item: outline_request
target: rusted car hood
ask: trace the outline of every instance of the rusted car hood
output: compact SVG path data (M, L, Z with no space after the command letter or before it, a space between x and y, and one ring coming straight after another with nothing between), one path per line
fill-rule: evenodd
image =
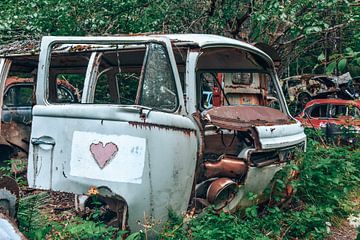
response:
M289 117L285 114L278 110L262 106L256 106L243 105L239 106L224 106L211 109L204 113L205 119L214 125L223 128L242 131L251 128L256 129L260 149L268 149L281 148L293 146L306 141L306 137L303 128L299 122Z
M261 106L256 106L242 105L240 106L225 106L213 108L209 110L205 113L205 117L213 124L220 127L230 129L239 129L251 127L256 126L264 126L279 125L288 124L292 122L287 115L278 110L272 108Z

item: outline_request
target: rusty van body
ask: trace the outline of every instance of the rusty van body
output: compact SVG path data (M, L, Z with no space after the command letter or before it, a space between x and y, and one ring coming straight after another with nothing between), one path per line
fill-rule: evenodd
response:
M116 213L119 226L139 231L151 219L162 222L166 220L170 208L180 215L190 207L204 207L211 204L220 210L232 212L253 202L247 198L249 192L261 195L276 173L291 159L296 147L303 148L306 138L301 124L290 116L270 57L256 47L233 39L212 35L160 35L105 37L43 37L37 75L36 104L33 108L28 171L28 183L31 188L69 192L80 195L91 193L101 195ZM77 86L81 95L81 103L65 103L58 100L55 81L60 73L75 70L85 76Z

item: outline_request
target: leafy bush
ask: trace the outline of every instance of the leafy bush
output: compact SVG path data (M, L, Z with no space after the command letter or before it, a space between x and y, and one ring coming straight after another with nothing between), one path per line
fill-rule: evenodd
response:
M277 239L322 239L329 233L332 220L339 217L343 218L351 212L354 206L350 198L350 193L359 190L360 182L360 149L343 146L331 146L324 145L315 140L322 137L321 133L310 131L307 147L307 152L297 157L296 164L290 165L278 174L275 189L279 192L288 184L282 180L290 169L299 169L299 177L290 183L296 191L289 208L275 203L260 207L253 206L235 214L217 213L211 209L207 209L201 214L187 221L171 214L169 220L160 236L161 239ZM275 200L280 200L282 196L271 196Z

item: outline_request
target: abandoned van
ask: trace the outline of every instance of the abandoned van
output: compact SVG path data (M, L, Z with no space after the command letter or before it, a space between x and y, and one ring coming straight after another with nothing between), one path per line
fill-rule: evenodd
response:
M43 37L37 75L36 104L33 108L28 171L28 184L33 188L74 193L78 195L94 193L101 197L116 214L114 221L121 228L135 231L143 228L143 224L153 220L160 223L166 220L170 208L180 214L193 207L200 208L213 204L216 209L230 212L253 203L247 198L249 192L261 195L272 179L275 173L291 160L296 147L303 149L306 139L301 125L290 116L270 57L259 49L243 42L214 35L183 35L128 36L114 37ZM69 82L79 88L81 102L62 102L57 96L56 80L59 74L75 69L85 77L69 76Z

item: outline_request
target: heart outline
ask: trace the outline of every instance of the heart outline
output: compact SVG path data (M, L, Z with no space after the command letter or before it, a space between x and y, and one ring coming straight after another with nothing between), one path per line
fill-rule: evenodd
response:
M99 143L92 143L89 148L91 154L98 166L102 169L117 155L118 151L118 147L115 143L111 142L107 142L104 146L104 144L102 141L97 142Z

